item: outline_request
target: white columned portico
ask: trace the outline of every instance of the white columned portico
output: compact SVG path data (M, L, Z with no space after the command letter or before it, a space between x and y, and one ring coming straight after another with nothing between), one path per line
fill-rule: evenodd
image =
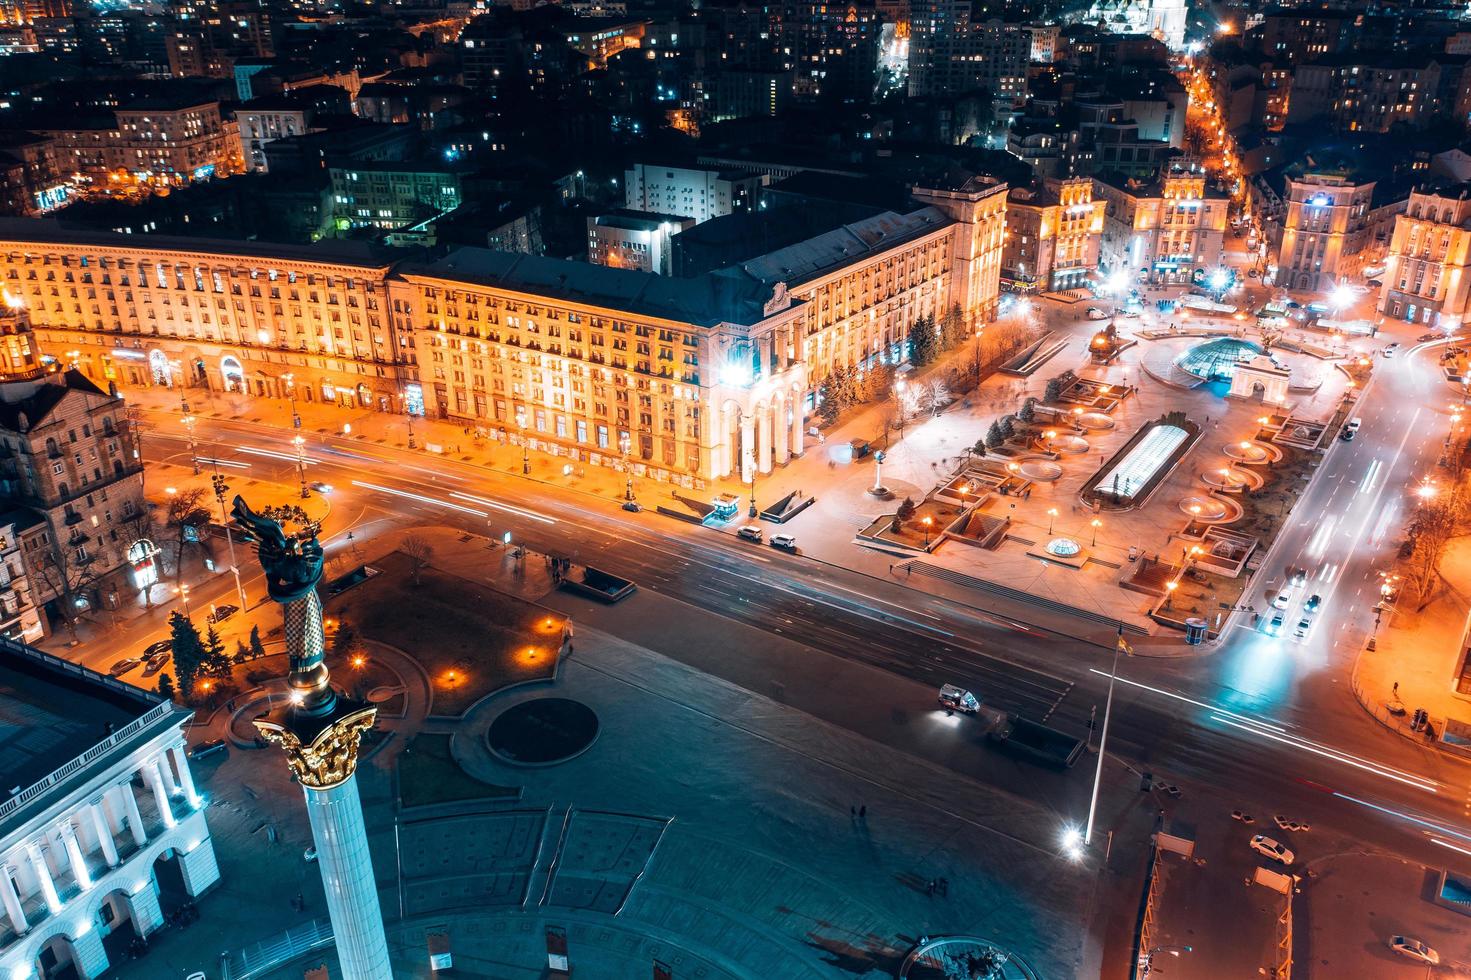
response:
M26 852L44 899L52 915L59 914L63 907L52 876L38 845L32 843L26 845Z
M132 786L131 781L116 787L116 792L121 796L127 823L136 845L141 847L148 841Z
M119 856L113 836L102 808L102 799L90 801L86 808L99 841L99 845L105 860L109 867L116 867L119 863Z
M777 463L785 464L789 459L788 442L789 428L787 420L788 403L782 400L775 400L772 406L772 431L774 439L774 456Z
M155 801L166 827L173 828L176 822L170 806L167 792L164 786L157 759L148 761L143 770L145 779L149 784L154 796Z
M772 469L772 409L768 406L761 406L758 410L756 423L757 439L757 452L758 468L761 474L769 474Z
M740 416L740 434L741 438L740 455L740 477L742 482L749 483L753 481L755 473L755 420L752 414L747 413Z
M63 842L72 875L80 888L84 891L89 890L93 884L90 872L86 865L75 831L75 827L68 823L60 830L60 836Z
M156 757L153 761L158 770L167 795L170 799L178 794L178 785L168 761L166 754Z
M789 400L789 406L791 417L789 424L789 440L788 451L790 457L799 457L803 455L803 424L802 393L793 391Z
M168 749L178 773L180 785L191 807L197 807L200 801L192 777L186 752L182 745L176 745Z
M14 865L6 864L0 870L0 896L3 900L4 908L12 930L18 935L22 935L28 931L29 926L19 899L15 877L17 870Z

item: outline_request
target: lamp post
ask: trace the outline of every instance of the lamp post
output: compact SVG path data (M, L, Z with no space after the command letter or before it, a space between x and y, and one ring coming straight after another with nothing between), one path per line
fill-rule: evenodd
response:
M756 500L756 487L757 467L753 464L751 469L750 492L750 496L748 512L748 517L753 519L758 516L758 512Z
M975 339L975 370L978 387L980 382L981 368L981 355L983 327L977 326L974 333Z
M933 521L932 517L926 515L921 522L925 529L925 548L928 549L930 542L930 533Z
M518 406L516 413L516 421L523 451L522 468L523 475L529 475L531 471L529 456L529 444L526 437L526 415L524 407Z
M293 438L292 442L296 451L296 457L299 480L300 497L305 500L311 496L306 479L305 438L299 434Z
M190 619L191 615L189 603L190 586L187 584L181 584L174 589L175 593L179 595L183 608L184 614L186 619Z
M197 454L197 446L194 429L197 420L191 413L187 400L181 392L181 408L182 416L181 421L185 428L191 459L194 474L198 475L201 471Z
M226 507L226 497L229 487L225 480L219 472L216 464L214 475L210 479L221 510L223 523L226 531L228 552L231 564L231 568L240 602L240 607L243 611L249 607L246 596L240 576L233 546L233 536L230 523L230 516Z
M632 476L629 461L629 454L631 446L631 437L629 432L625 431L619 435L619 445L622 456L622 465L626 476L625 495L625 502L633 502L635 498Z
M1048 508L1047 513L1049 518L1048 531L1049 537L1053 532L1055 518L1058 514L1057 508Z
M1101 731L1098 756L1087 822L1084 837L1084 845L1091 844L1101 783L1103 764L1106 754L1106 744L1111 718L1111 707L1117 673L1119 655L1128 649L1123 637L1123 626L1121 621L1118 627L1118 635L1109 677L1103 726Z
M1092 532L1092 542L1091 547L1096 547L1098 531L1102 524L1101 520L1095 517L1091 522Z
M1178 589L1178 581L1171 580L1166 583L1166 600L1163 608L1166 610L1172 609L1173 598L1176 590Z

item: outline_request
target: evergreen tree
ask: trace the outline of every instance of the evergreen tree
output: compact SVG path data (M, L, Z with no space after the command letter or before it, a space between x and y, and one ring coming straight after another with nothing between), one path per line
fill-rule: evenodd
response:
M953 349L967 340L968 336L962 310L958 304L952 304L941 321L941 338L945 349Z
M921 367L932 362L938 354L939 343L932 317L922 316L913 323L908 334L909 358L911 363L917 367Z
M1015 424L1012 415L1005 415L999 421L1000 429L1003 436L1008 439L1015 435Z
M265 651L258 626L253 625L249 637L249 645L252 658L259 658L265 656Z
M1021 421L1029 423L1033 422L1036 416L1035 407L1037 400L1035 397L1027 397L1018 413L1018 417Z
M822 420L829 424L834 423L842 408L836 399L829 390L822 398L817 407L817 413Z
M1061 383L1059 378L1055 377L1048 380L1044 393L1044 401L1051 403L1057 402L1061 394L1062 388Z
M176 698L176 692L173 680L169 673L165 672L159 675L157 683L157 693L162 697L172 700Z
M981 438L976 440L975 444L971 447L971 451L975 456L984 457L987 455L987 447L985 439Z
M902 530L906 522L912 519L916 508L911 498L907 497L901 502L893 521L892 528L896 533Z
M196 628L190 620L178 611L170 613L171 645L174 666L177 674L179 689L185 697L192 690L195 677L200 671L205 658L205 651Z
M231 666L224 643L218 634L214 624L209 623L203 643L203 656L200 672L220 679L229 678L231 671Z
M893 365L885 363L875 363L865 375L864 384L863 400L870 402L882 400L888 396L893 387L895 370Z
M999 449L1003 444L1005 440L1005 436L998 421L993 421L987 432L985 439L986 446L992 449Z
M240 664L247 662L251 659L251 653L249 648L244 641L237 640L237 647L233 659L235 663Z

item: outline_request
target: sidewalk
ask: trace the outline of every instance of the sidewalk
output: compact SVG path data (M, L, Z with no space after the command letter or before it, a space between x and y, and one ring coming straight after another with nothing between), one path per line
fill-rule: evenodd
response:
M1415 603L1407 597L1398 609L1388 615L1378 631L1375 650L1361 650L1352 675L1352 689L1361 706L1384 725L1402 736L1440 748L1445 747L1408 727L1413 713L1422 707L1427 712L1437 741L1448 718L1471 724L1471 692L1458 694L1455 687L1468 641L1467 630L1471 620L1471 541L1464 537L1450 543L1442 564L1442 590L1423 611L1415 612ZM1390 711L1397 702L1403 713Z

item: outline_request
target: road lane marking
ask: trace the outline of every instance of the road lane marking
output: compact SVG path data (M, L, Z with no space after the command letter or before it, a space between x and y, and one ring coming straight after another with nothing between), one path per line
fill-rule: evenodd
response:
M198 462L214 465L245 469L250 468L251 464L244 462L232 460L226 460L212 457L202 456L195 456Z
M267 457L292 463L303 462L308 465L315 465L318 461L310 457L299 457L293 454L264 449L248 447L240 447L239 451L245 453Z

